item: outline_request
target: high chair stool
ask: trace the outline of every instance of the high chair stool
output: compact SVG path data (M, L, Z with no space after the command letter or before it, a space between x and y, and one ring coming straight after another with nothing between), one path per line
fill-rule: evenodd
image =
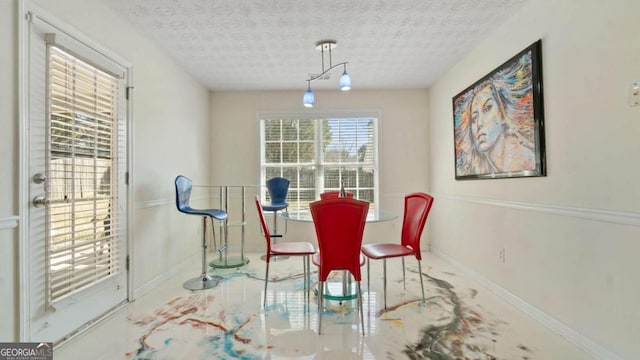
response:
M285 224L285 229L284 233L278 233L277 218L278 212L287 209L288 205L286 199L290 182L288 179L281 177L273 177L266 181L266 186L271 202L268 204L262 204L262 210L266 212L273 212L273 225L271 233L271 237L274 241L276 243L277 238L282 238L286 230L286 221ZM273 259L283 260L289 257L285 255L279 255Z
M207 251L206 230L207 218L211 221L211 229L215 245L215 231L213 227L213 219L226 222L227 218L227 212L220 209L194 209L189 204L191 192L193 185L190 179L182 175L178 175L175 180L176 198L176 204L178 211L190 215L195 215L202 216L203 229L202 242L202 271L199 277L190 279L183 283L183 287L189 290L203 290L215 287L223 278L219 276L210 276L207 271Z

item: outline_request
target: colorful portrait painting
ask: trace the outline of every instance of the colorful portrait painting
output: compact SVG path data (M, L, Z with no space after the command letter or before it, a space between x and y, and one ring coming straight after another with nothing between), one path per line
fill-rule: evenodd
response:
M541 41L539 40L454 97L453 104L455 160L455 180L537 176L546 176L545 166L541 61Z

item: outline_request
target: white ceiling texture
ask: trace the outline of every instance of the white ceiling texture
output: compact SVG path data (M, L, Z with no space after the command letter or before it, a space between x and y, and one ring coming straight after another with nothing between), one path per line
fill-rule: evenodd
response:
M322 72L322 57L315 45L318 41L328 39L337 41L337 46L332 52L332 63L348 62L347 69L351 77L353 89L398 89L427 88L480 42L488 31L504 22L506 18L519 9L528 0L230 0L103 0L105 4L123 17L162 49L181 66L210 89L216 91L255 90L305 90L310 75ZM312 89L337 89L342 67L331 72L331 79L312 81ZM328 68L328 57L325 53L325 68Z

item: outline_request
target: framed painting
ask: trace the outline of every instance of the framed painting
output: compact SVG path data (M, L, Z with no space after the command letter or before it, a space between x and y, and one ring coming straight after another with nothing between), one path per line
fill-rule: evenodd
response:
M538 40L473 84L452 98L453 109L455 164L455 180L546 176L546 170L544 142L544 125L542 87L541 40Z

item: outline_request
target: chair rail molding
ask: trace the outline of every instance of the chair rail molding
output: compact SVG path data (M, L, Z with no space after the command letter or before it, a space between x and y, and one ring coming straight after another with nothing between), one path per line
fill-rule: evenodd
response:
M434 197L456 201L520 210L537 212L565 216L609 223L636 226L640 226L640 213L636 212L630 212L576 207L546 204L500 200L477 197L432 193Z
M5 217L0 217L0 230L2 230L14 228L18 226L19 222L19 216L9 216Z
M135 208L138 209L154 208L155 207L170 206L175 207L176 203L175 196L170 198L159 199L151 200L143 200L135 202ZM192 197L193 202L200 201L207 201L213 198L209 196L198 196L196 197Z
M175 199L171 198L172 199L161 199L151 200L137 201L135 204L135 208L138 209L152 208L155 207L167 206L172 205L170 206L175 206Z

